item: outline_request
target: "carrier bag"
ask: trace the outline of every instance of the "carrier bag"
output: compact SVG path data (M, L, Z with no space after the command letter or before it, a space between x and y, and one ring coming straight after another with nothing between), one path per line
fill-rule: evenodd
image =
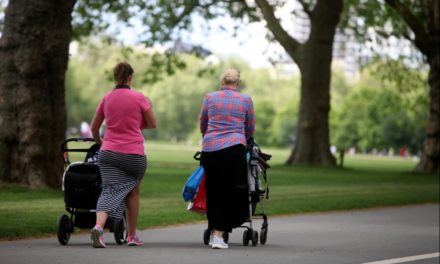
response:
M202 166L201 166L196 169L188 179L185 184L183 189L182 194L184 201L188 202L189 201L193 201L203 177L204 173L204 170Z
M206 176L203 176L200 184L195 197L194 201L190 202L187 209L194 212L201 214L206 214L207 207L206 202L206 185L205 180L206 182Z

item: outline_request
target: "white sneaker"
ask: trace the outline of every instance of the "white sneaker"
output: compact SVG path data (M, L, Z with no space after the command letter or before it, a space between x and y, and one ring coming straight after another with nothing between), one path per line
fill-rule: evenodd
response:
M102 228L99 228L95 227L91 230L91 234L92 246L95 248L105 248L106 246L104 242L103 235L104 232Z
M219 237L214 235L213 237L212 244L212 249L226 249L228 248L228 244L225 243L222 237Z
M211 233L209 240L209 246L212 246L213 240L214 235Z

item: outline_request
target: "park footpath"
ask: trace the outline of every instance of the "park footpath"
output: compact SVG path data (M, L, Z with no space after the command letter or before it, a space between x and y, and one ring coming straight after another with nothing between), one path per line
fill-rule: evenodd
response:
M161 263L196 264L201 263L276 264L317 264L321 263L330 264L355 264L359 263L378 264L404 263L417 264L439 263L439 203L415 206L397 207L324 213L314 213L298 215L269 217L269 231L266 245L243 246L242 241L243 229L234 229L230 236L229 249L225 250L212 249L203 243L203 232L206 227L205 223L148 229L138 233L145 243L143 247L130 247L116 244L111 233L106 233L107 249L95 249L91 247L90 237L89 233L72 235L68 245L61 247L56 237L0 242L0 262L5 264L28 263L46 264L71 263L93 264L124 263L136 264ZM258 221L254 221L254 225L259 228L262 224Z

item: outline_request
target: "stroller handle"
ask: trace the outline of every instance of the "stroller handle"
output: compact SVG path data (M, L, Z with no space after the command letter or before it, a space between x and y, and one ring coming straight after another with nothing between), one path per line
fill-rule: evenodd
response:
M67 148L67 144L70 142L95 142L95 139L91 138L69 138L63 142L61 146L61 150L63 153L66 152L86 152L90 149L71 149Z
M62 143L61 148L62 153L65 164L68 165L70 164L69 156L68 152L80 152L87 153L85 160L87 161L90 157L91 153L95 152L100 149L100 145L96 143L92 145L88 148L68 148L67 145L70 142L94 142L96 141L92 138L69 138Z

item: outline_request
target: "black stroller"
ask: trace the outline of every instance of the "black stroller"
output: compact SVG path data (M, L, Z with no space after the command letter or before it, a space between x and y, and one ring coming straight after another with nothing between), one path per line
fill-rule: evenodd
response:
M65 165L62 187L64 194L65 209L71 216L64 214L60 216L57 226L57 232L58 240L61 245L66 245L70 238L70 234L74 232L74 227L83 228L93 228L96 222L96 205L102 189L101 178L99 168L96 163L96 155L101 146L95 143L94 139L88 138L71 138L64 141L61 147ZM125 220L115 221L109 219L104 226L114 233L116 243L122 245L125 241ZM87 153L83 162L70 162L69 157L69 152L80 152ZM68 142L85 142L90 143L90 148L68 148Z
M264 199L268 199L269 189L266 171L270 167L267 162L272 156L268 154L262 153L260 148L252 137L248 140L247 149L248 156L247 158L248 162L247 166L248 194L249 210L247 213L247 220L242 224L235 228L245 228L242 241L244 246L248 246L250 241L253 246L257 246L259 239L261 244L266 245L268 229L268 219L264 209L263 202ZM253 226L253 219L263 219L263 221L260 232L260 236L259 238L258 233ZM211 230L205 229L203 236L204 245L208 245L210 240ZM227 243L229 239L229 233L225 232L223 234L224 241ZM261 207L261 212L256 214L256 208L259 203ZM194 157L196 160L200 160L198 151ZM247 222L249 226L246 225Z

